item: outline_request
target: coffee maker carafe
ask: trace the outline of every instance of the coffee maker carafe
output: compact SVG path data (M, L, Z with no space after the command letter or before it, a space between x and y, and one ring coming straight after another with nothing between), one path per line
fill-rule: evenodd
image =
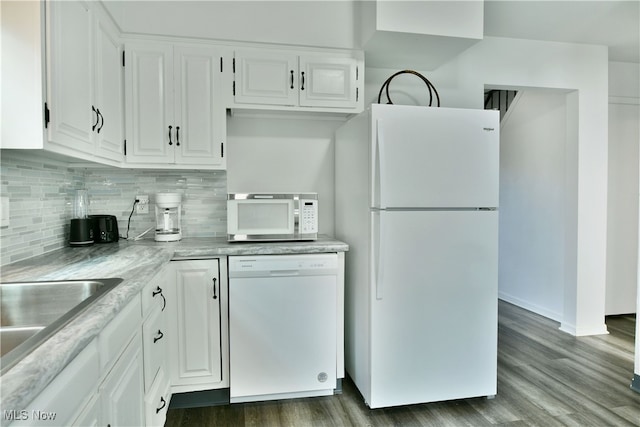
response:
M181 240L181 193L158 193L156 196L156 203L155 208L156 222L155 241L168 242Z
M88 216L89 202L88 191L84 189L76 190L73 208L74 213L70 223L69 245L74 246L85 246L92 245L94 241L92 222Z

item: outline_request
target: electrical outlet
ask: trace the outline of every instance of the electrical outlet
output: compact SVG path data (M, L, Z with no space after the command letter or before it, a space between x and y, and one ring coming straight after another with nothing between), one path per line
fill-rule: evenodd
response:
M149 212L149 196L147 195L137 195L135 199L139 201L136 205L136 213L139 214L148 214Z
M9 222L10 213L9 212L9 197L2 196L0 200L0 227L7 227L10 225Z

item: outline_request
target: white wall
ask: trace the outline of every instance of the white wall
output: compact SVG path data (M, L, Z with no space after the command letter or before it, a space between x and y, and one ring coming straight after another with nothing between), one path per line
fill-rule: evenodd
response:
M512 105L501 127L500 160L500 230L499 253L499 297L505 300L555 320L562 321L564 308L565 254L565 217L564 213L565 189L566 94L562 92L529 90L520 92L517 102Z
M483 38L484 6L483 1L412 1L395 0L393 1L356 1L356 17L355 27L360 47L366 49L366 61L371 66L382 68L390 67L427 69L434 70Z
M640 140L640 65L614 62L609 64L609 166L608 239L606 313L611 314L631 313L636 312L638 241L637 237L638 233L638 144Z
M636 312L637 269L638 251L638 175L639 105L611 103L609 108L609 181L608 220L606 315Z
M355 48L355 44L353 27L354 17L354 4L350 1L319 1L315 0L293 1L226 1L222 0L210 1L154 1L152 8L149 1L136 1L106 0L105 4L124 32L225 40L238 40L248 42L284 44L337 48Z
M317 192L319 201L319 232L323 234L334 235L334 153L333 134L336 128L345 121L343 117L320 115L316 118L311 118L307 115L285 114L265 117L264 113L256 116L238 111L235 116L227 121L228 140L227 187L229 192Z
M610 134L610 144L615 150L619 149L619 143L631 153L634 145L636 150L640 142L640 64L622 63L613 62L609 64L610 79L609 84L609 95L610 109L621 114L611 118L610 126L613 130ZM640 392L640 322L636 322L635 369L634 367L635 376L633 384L636 390ZM630 199L629 203L638 202L638 191L632 194L633 183L627 182L624 191ZM637 283L636 292L636 314L640 304L640 260L637 265L636 276ZM633 241L631 223L637 224L640 219L624 218L630 222L625 241ZM624 162L630 167L632 160L628 159ZM634 273L627 273L627 280ZM638 174L637 168L632 174ZM638 246L636 241L636 252Z

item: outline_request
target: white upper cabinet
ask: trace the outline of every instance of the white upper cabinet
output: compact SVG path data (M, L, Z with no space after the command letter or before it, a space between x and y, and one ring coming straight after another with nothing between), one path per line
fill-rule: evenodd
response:
M48 48L48 96L49 122L48 127L50 140L64 146L88 153L94 152L93 129L100 120L93 103L92 52L92 15L87 3L79 1L48 2L49 29Z
M261 104L293 106L297 104L298 95L297 82L297 55L291 54L280 54L276 55L263 51L237 51L235 57L235 102L243 104Z
M126 130L127 149L126 156L127 163L172 163L174 156L173 115L173 49L170 45L158 43L127 43L125 56Z
M43 67L44 62L42 28L43 3L34 1L2 1L0 5L0 32L2 60L0 78L1 95L0 100L0 148L19 149L42 149L44 145L44 90Z
M111 20L104 18L95 21L94 32L95 36L94 49L94 57L95 105L100 121L95 128L94 135L96 139L96 154L101 157L109 158L118 161L123 161L124 121L124 76L122 64L123 46L118 36L119 32Z
M309 107L332 107L357 108L360 95L359 82L359 69L357 61L353 58L333 58L310 56L301 56L299 60L300 74L300 83L299 100L300 106Z
M177 169L183 168L226 169L226 108L341 113L354 114L364 110L364 52L338 48L301 48L293 46L239 43L200 39L196 42L175 38L175 34L144 37L128 35L115 23L102 2L85 0L35 2L0 2L3 58L3 86L0 148L39 149L79 160L120 167ZM118 11L114 4L107 4L111 12Z
M81 152L91 156L83 159L91 160L95 157L108 159L118 162L123 159L123 109L121 45L116 27L104 13L100 5L82 1L46 2L49 27L47 42L47 85L48 141L55 151L72 155Z
M127 141L126 161L129 165L142 167L196 165L203 168L224 169L226 165L224 154L224 141L226 134L226 112L219 96L221 73L221 57L215 48L182 46L159 42L133 42L127 44L125 66Z
M364 68L361 60L354 56L319 53L300 55L294 52L249 49L235 51L233 93L233 107L240 108L285 109L292 110L343 112L355 113L363 110L362 90L363 82L362 72Z
M224 141L226 137L226 110L221 101L220 91L222 70L221 57L216 49L196 47L175 47L174 78L175 85L174 100L175 104L174 115L176 126L176 155L175 160L177 164L201 164L205 162L209 165L224 169L226 165L224 154Z

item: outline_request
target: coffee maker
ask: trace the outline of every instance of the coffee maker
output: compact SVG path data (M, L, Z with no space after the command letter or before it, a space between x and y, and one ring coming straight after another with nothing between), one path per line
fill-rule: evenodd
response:
M76 190L76 192L73 207L73 217L71 220L70 225L69 244L72 246L88 246L94 244L94 237L93 233L92 220L88 217L89 203L88 191L84 189Z
M164 242L178 241L181 240L181 193L157 193L156 197L155 212L156 220L155 241Z

